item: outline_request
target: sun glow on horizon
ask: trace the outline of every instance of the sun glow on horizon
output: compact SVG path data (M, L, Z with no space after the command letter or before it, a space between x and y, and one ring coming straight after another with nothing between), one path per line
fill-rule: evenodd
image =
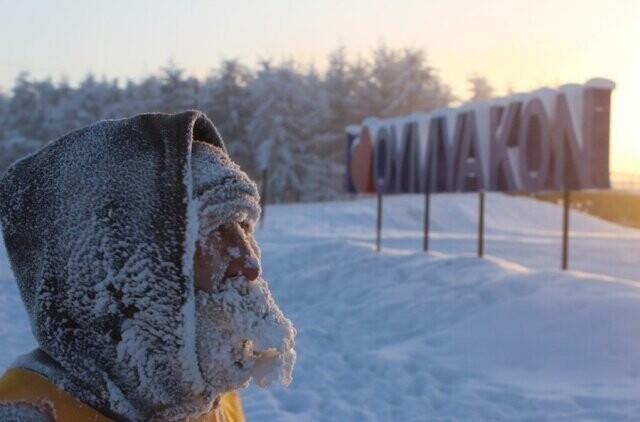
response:
M595 77L611 79L618 85L612 96L611 172L640 172L640 119L635 116L640 90L640 52L636 45L640 35L640 0L619 0L604 4L599 0L540 0L536 2L512 0L481 2L470 0L398 0L391 2L364 0L315 2L308 0L259 3L243 0L214 2L195 0L180 5L168 0L130 2L115 0L107 4L65 0L29 6L28 2L0 2L0 39L11 40L1 46L0 85L6 93L19 70L29 70L37 78L51 76L55 81L65 75L72 81L79 80L89 72L110 77L137 79L156 71L172 59L188 73L202 78L224 58L237 58L250 67L267 58L282 59L291 58L322 67L331 51L342 45L353 55L366 54L382 41L393 48L411 47L424 48L430 65L436 68L440 77L462 101L469 97L467 78L475 73L487 77L499 97L510 91L530 91L541 87L583 82ZM74 25L59 25L72 20ZM114 30L113 21L118 23L118 31Z

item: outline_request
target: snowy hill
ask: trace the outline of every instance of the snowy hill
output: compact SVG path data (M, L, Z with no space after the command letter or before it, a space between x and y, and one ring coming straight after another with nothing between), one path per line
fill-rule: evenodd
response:
M385 197L383 253L374 253L375 199L369 198L344 202L272 206L267 209L265 228L257 233L263 253L265 275L279 304L298 327L297 347L299 358L291 387L265 390L252 387L242 393L248 420L338 420L342 421L381 420L638 420L640 414L640 275L637 259L640 254L640 231L620 227L572 211L571 272L559 272L561 207L524 198L492 194L487 197L486 259L475 258L477 195L438 195L432 199L432 253L422 254L422 197L416 196ZM26 318L15 289L4 251L0 252L0 371L18 354L33 347Z

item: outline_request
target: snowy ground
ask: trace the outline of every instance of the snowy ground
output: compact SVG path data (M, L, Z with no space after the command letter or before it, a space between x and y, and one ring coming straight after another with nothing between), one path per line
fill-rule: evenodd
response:
M421 252L422 197L413 196L385 197L383 254L374 253L375 202L372 198L346 202L268 207L265 228L257 234L263 251L265 275L282 309L292 318L299 331L297 343L299 358L291 387L262 390L254 387L242 392L247 420L341 420L638 420L640 416L640 286L640 231L619 227L579 213L572 213L571 272L560 272L559 268L561 207L529 199L492 194L487 197L486 259L475 258L477 195L436 195L432 201L432 250L428 255ZM17 355L33 347L26 318L15 289L4 251L0 251L0 371Z

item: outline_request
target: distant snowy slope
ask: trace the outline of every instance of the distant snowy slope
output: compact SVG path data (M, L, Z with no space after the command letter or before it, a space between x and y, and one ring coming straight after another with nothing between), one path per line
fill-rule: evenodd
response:
M493 194L487 196L487 259L475 258L477 195L437 195L432 198L432 253L422 254L422 198L418 196L385 197L383 253L375 254L375 199L369 198L343 202L268 206L265 227L258 232L266 274L277 301L298 327L297 347L299 358L291 387L263 390L252 386L242 394L248 421L377 420L638 420L640 416L640 283L639 265L640 231L624 228L572 211L571 267L580 271L559 272L561 207L529 199ZM0 353L0 370L6 367L16 355L34 346L4 253L0 251L0 334L4 340Z

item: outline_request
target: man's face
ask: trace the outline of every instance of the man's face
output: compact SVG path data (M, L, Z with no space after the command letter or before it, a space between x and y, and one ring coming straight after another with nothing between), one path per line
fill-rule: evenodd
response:
M251 233L251 225L235 222L220 226L208 237L197 242L194 258L194 281L196 289L196 350L201 373L208 384L219 393L236 389L247 384L252 376L258 385L265 386L275 379L281 378L284 385L289 384L295 359L294 343L295 331L291 323L282 313L273 300L267 284L260 276L260 252Z

